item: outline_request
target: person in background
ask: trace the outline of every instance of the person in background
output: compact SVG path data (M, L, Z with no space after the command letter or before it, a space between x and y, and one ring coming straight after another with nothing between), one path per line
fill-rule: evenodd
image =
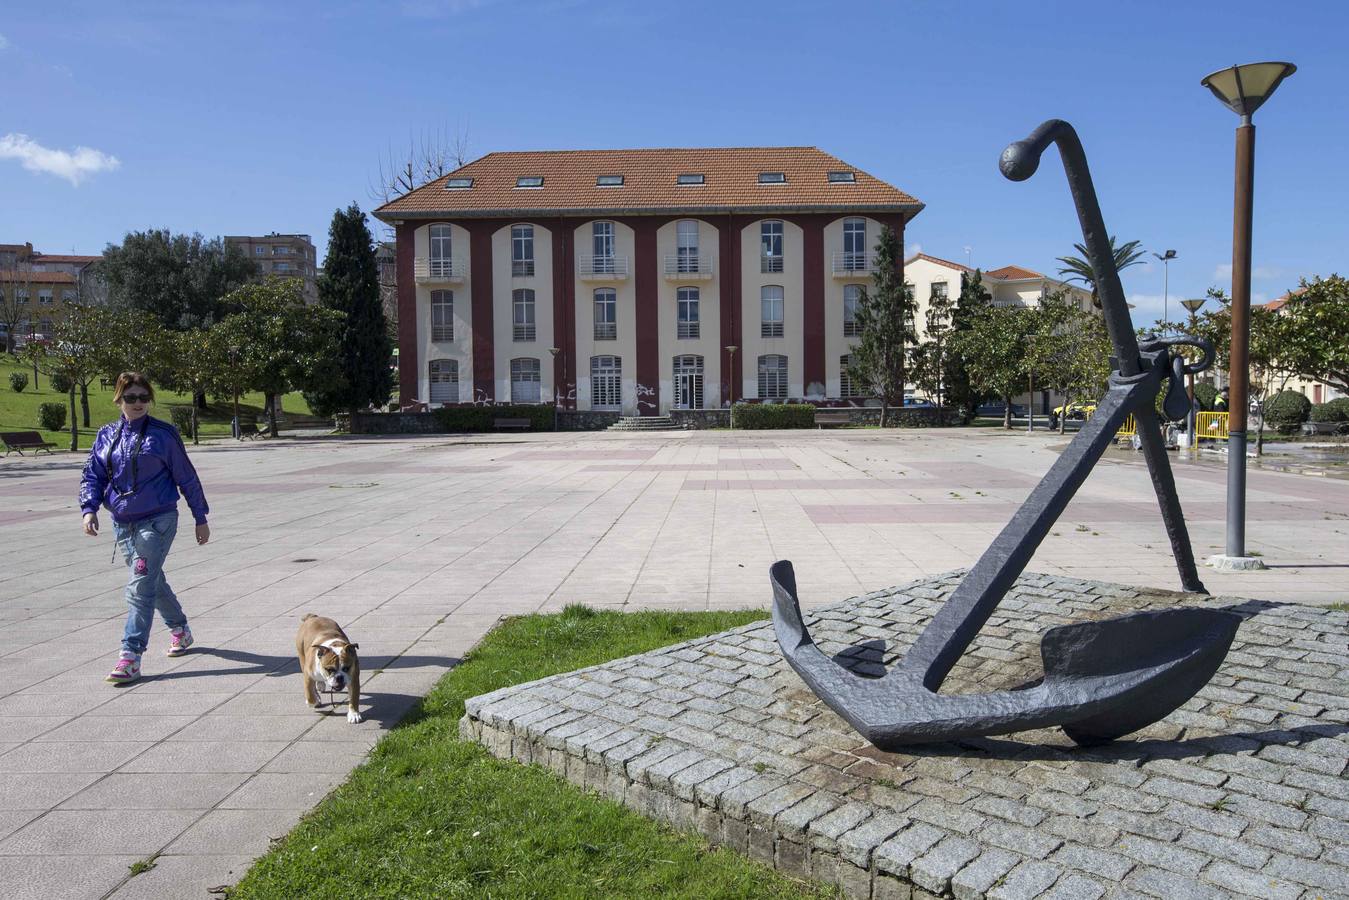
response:
M1214 407L1215 411L1228 411L1229 397L1229 389L1225 387L1220 391L1218 396L1215 400Z
M99 506L106 506L111 514L117 546L122 550L130 574L125 594L129 609L118 659L105 681L122 686L141 678L141 657L146 648L156 609L172 633L166 656L182 656L194 642L187 619L164 574L164 563L177 531L178 517L177 502L180 491L194 516L196 543L206 545L210 534L207 519L209 510L200 482L176 427L147 414L155 393L148 379L138 372L123 372L116 381L113 400L122 411L118 420L100 428L83 471L79 496L85 535L99 535Z

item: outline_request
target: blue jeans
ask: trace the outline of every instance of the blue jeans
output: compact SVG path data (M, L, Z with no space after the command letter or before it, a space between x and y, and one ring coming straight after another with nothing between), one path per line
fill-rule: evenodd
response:
M178 512L174 510L127 525L114 523L114 535L128 565L129 579L126 589L126 596L129 609L121 649L140 654L145 652L156 608L169 628L180 628L188 622L176 596L165 579L163 565L177 531Z

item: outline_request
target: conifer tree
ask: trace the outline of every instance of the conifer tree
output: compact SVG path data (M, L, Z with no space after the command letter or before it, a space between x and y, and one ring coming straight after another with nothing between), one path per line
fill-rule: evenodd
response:
M912 288L903 282L900 257L902 248L894 230L887 226L882 229L876 248L876 262L872 286L861 291L856 317L861 338L850 354L849 375L856 383L870 386L882 402L880 425L885 427L890 406L902 405L905 380L905 351L916 344L914 321L917 309Z
M318 294L322 305L346 315L338 345L336 373L328 386L305 394L315 413L326 415L343 410L353 413L371 405L381 406L388 402L393 390L393 377L390 365L392 346L380 298L378 267L372 238L364 215L354 202L345 210L336 210L331 224L323 273L318 280Z
M976 269L972 274L962 273L960 294L951 313L951 332L949 336L944 368L945 398L948 404L963 409L963 420L969 423L974 417L976 408L984 397L973 388L966 360L956 347L958 341L953 340L963 333L969 331L981 311L989 307L992 302L991 293L983 286L981 272Z

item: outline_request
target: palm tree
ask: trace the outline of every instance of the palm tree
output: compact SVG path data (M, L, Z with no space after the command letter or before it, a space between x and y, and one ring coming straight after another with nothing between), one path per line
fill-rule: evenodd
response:
M1100 309L1101 305L1095 282L1095 275L1088 258L1088 251L1082 243L1074 243L1074 248L1079 255L1057 258L1065 267L1058 270L1058 274L1068 276L1065 280L1069 282L1080 282L1091 291L1091 298L1094 306ZM1140 241L1134 240L1117 247L1115 236L1109 235L1109 244L1114 258L1116 270L1120 272L1129 267L1140 263L1146 251L1140 247Z

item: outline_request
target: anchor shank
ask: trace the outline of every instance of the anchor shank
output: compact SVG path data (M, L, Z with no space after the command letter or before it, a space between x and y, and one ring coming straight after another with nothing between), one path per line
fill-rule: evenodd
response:
M1022 571L1130 413L1157 392L1157 378L1148 378L1126 385L1111 385L1093 416L1080 431L913 644L901 664L906 671L921 671L924 688L936 691Z
M1198 575L1191 544L1178 497L1168 455L1162 440L1155 412L1151 404L1141 404L1136 417L1138 434L1176 562L1183 588L1187 591L1207 594L1207 591Z

